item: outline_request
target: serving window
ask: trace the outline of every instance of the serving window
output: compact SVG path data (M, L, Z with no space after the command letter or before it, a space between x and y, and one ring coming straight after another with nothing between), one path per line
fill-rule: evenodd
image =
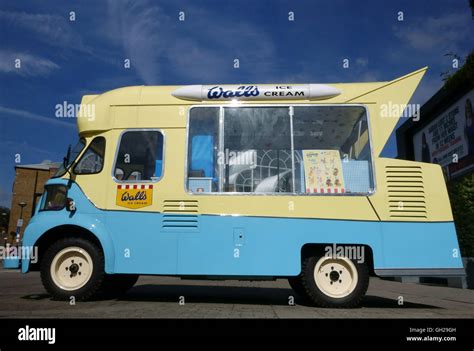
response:
M189 117L187 181L188 191L196 193L229 193L350 194L367 194L373 192L374 187L370 143L366 109L362 106L349 105L301 106L210 107L196 107L191 109Z

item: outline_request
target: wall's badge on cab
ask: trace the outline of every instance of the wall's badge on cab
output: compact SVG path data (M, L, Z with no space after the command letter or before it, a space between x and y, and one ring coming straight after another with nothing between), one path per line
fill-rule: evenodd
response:
M116 205L118 206L125 207L131 209L136 209L146 207L152 205L153 191L153 185L117 185Z

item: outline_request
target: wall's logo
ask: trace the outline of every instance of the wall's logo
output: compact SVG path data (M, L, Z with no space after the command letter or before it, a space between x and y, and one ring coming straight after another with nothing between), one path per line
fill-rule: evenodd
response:
M327 99L337 96L341 94L340 90L332 86L320 84L284 85L255 84L251 85L193 85L181 87L172 92L172 96L181 99L198 101L211 100L271 100L278 99L291 100L312 99L316 100Z
M257 97L260 93L257 86L251 85L245 86L239 86L239 87L235 89L229 88L231 89L225 90L219 86L215 86L209 89L207 95L208 99L231 98L248 97Z
M117 187L116 202L117 206L125 207L132 209L136 209L152 205L153 191L153 185L118 185Z

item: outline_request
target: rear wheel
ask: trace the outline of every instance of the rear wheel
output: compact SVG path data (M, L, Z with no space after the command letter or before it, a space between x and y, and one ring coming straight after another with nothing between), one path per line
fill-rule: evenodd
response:
M46 290L57 300L67 300L73 297L77 300L85 300L91 298L100 288L104 278L104 257L101 249L93 243L85 239L72 237L58 240L48 248L41 263L41 279Z
M324 256L322 257L312 257L306 258L303 262L301 281L310 300L318 306L335 308L342 307L347 308L359 306L368 288L369 280L369 272L366 264L357 262L345 257L332 257Z

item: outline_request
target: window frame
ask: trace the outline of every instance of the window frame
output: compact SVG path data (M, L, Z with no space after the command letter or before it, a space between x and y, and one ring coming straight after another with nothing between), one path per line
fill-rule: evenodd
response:
M82 153L78 159L77 162L74 162L74 167L72 167L72 172L76 175L82 176L83 175L95 175L101 173L104 168L106 154L107 144L107 139L103 136L96 136L86 145L82 151ZM78 173L76 172L76 168L85 156L90 147L90 146L97 138L101 138L104 139L104 153L102 163L102 165L99 171L91 173Z
M55 212L61 211L65 209L68 196L68 186L63 184L58 184L54 183L52 184L48 184L44 186L45 190L42 195L41 201L40 201L38 213L42 212L57 211ZM65 199L64 203L62 207L57 209L48 209L44 208L48 194L48 188L55 188L53 187L59 188L61 187L66 189L65 195Z
M166 145L166 136L165 132L161 129L157 128L132 128L130 129L125 129L119 134L115 152L113 166L111 171L111 175L114 182L119 184L128 183L158 183L164 176L166 169L165 165ZM162 136L163 143L162 152L162 165L161 174L159 178L154 180L118 180L115 176L115 170L117 166L117 159L120 148L122 141L123 135L128 132L152 132L154 131L159 132Z
M55 174L51 177L52 179L61 178L67 174L72 167L73 166L75 166L75 161L80 158L87 147L86 139L84 137L80 137L75 146L80 142L82 142L83 146L79 152L73 160L70 160L70 164L65 168L64 169L62 161L58 169ZM61 168L62 168L61 172L59 173L58 173Z
M376 173L371 124L369 109L366 104L299 104L255 104L237 103L232 102L228 104L196 105L190 106L187 112L186 123L185 159L184 168L184 190L187 195L208 196L224 196L228 195L249 196L334 196L338 197L351 196L362 196L366 197L374 195L377 191ZM224 108L259 107L286 107L289 111L295 107L342 107L362 107L365 111L367 122L367 126L369 137L370 155L371 175L373 186L372 190L365 193L309 193L287 192L283 193L275 192L225 192L221 191L215 192L192 192L188 186L188 165L190 118L192 109L197 108L219 108L219 151L223 145L223 133L225 125L224 120ZM294 145L293 130L293 124L292 121L290 125L291 131L291 144ZM223 181L219 172L219 184ZM288 117L292 119L295 117L289 113ZM292 171L294 174L294 166Z

